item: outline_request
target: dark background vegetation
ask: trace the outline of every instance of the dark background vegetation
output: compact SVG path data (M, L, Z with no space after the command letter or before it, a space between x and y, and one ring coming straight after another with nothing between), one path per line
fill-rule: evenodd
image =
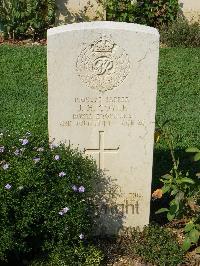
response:
M112 21L129 22L155 27L160 31L162 43L168 46L175 47L196 47L200 46L200 27L198 22L189 22L185 19L180 7L178 0L158 0L154 1L150 0L136 1L134 2L130 0L98 0L103 4L106 11L106 20ZM56 16L56 0L18 0L0 0L0 28L3 33L3 39L13 41L21 41L26 39L39 42L46 38L47 29L55 26ZM89 21L89 18L85 16L84 12L80 10L80 14L76 14L78 21ZM73 16L66 7L66 19L65 24L73 22Z

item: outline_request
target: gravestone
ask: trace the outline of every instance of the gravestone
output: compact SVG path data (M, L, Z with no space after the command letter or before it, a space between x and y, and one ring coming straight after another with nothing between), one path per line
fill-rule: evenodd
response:
M114 22L89 22L57 27L48 31L48 102L49 115L48 119L50 140L55 139L56 143L64 142L75 148L77 147L87 156L92 156L96 161L98 165L112 180L117 187L115 195L115 207L111 206L108 202L104 201L100 207L100 222L104 231L116 234L120 229L131 228L142 228L149 223L154 134L156 102L158 64L159 50L159 35L156 29L140 25ZM121 214L119 220L115 216L116 212Z

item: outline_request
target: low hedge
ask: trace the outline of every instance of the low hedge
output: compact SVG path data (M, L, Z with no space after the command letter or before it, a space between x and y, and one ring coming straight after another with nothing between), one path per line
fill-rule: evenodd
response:
M25 258L34 258L35 255L44 254L49 254L59 247L70 251L75 254L75 250L80 248L84 241L89 238L94 224L93 217L95 209L93 201L95 192L93 184L97 182L99 175L96 165L93 161L83 157L81 153L63 145L57 146L45 140L38 142L37 138L28 132L24 135L20 137L12 136L8 132L0 134L0 176L1 174L0 186L0 261L8 260L20 261Z

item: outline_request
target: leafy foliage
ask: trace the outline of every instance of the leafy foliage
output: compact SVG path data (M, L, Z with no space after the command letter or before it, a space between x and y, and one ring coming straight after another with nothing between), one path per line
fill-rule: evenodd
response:
M38 259L33 261L30 266L69 266L73 264L75 266L80 266L78 265L87 266L96 266L100 265L103 259L103 255L101 251L94 247L94 246L90 245L86 246L81 244L75 248L69 247L67 250L66 247L58 248L55 249L50 255L48 259L42 258L44 259Z
M94 182L98 182L99 174L94 162L82 157L82 154L75 150L71 150L69 147L50 145L47 140L39 141L28 132L20 138L13 137L6 133L1 134L0 155L0 173L1 177L0 186L0 260L7 260L11 255L21 257L31 254L39 254L43 252L50 252L58 246L69 247L76 247L82 241L90 235L92 227L95 208L92 199L96 196Z
M161 41L164 44L170 47L200 47L200 23L198 22L189 22L184 18L180 17L175 21L171 22L167 27L162 27L160 31Z
M123 22L135 22L136 18L137 10L137 4L133 3L129 0L120 0L122 1L114 0L108 0L106 5L107 19L107 20Z
M198 244L200 236L200 182L198 178L192 177L194 178L189 177L189 172L185 173L179 170L179 160L176 160L174 152L173 141L171 136L166 129L162 128L163 129L159 129L159 133L167 142L171 152L173 163L173 167L169 174L164 175L160 180L163 184L162 188L159 191L161 191L161 197L156 196L158 195L158 190L155 191L152 196L155 198L161 198L163 193L169 195L169 207L159 209L156 213L158 214L166 212L167 214L167 218L170 222L175 219L182 219L186 222L185 229L185 238L182 247L186 251L194 244ZM194 153L193 161L200 161L200 150L196 148L188 148L187 152ZM158 132L156 135L158 140Z
M176 19L179 9L178 0L153 0L155 1L149 0L140 1L122 0L120 1L116 0L108 0L107 5L107 20L121 21L128 22L133 22L147 25L159 28L164 25L168 25L168 24Z
M46 30L54 23L55 15L55 0L18 0L20 1L12 0L0 0L0 22L3 26L4 32L4 37L7 38L14 38L12 39L19 38L30 37L34 39L39 38L44 38L46 35Z
M149 262L161 266L167 265L172 266L176 266L183 262L183 252L180 247L175 238L169 231L159 226L155 225L151 225L146 227L143 232L134 232L132 238L133 242L132 249L134 255L138 255L143 258L147 262Z
M159 28L164 25L168 25L168 24L176 19L179 9L179 5L178 0L145 0L141 2L140 1L140 6L139 10L138 17L142 19L140 23Z

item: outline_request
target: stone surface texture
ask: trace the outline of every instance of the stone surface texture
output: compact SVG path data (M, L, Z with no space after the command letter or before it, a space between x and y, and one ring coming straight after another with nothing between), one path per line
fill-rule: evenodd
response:
M94 20L104 20L105 18L105 11L101 0L56 0L57 11L56 12L56 25L68 24L69 23L76 22L80 22Z
M199 21L200 23L200 1L198 0L179 0L179 1L183 15L190 21Z
M111 22L93 22L73 24L48 30L48 76L49 134L50 140L55 139L56 143L64 142L74 148L79 148L87 156L91 156L96 160L98 165L111 180L114 195L112 203L104 201L100 207L99 205L101 232L117 234L121 228L141 228L149 222L152 172L153 151L155 120L158 64L159 52L159 35L156 29L135 24Z

